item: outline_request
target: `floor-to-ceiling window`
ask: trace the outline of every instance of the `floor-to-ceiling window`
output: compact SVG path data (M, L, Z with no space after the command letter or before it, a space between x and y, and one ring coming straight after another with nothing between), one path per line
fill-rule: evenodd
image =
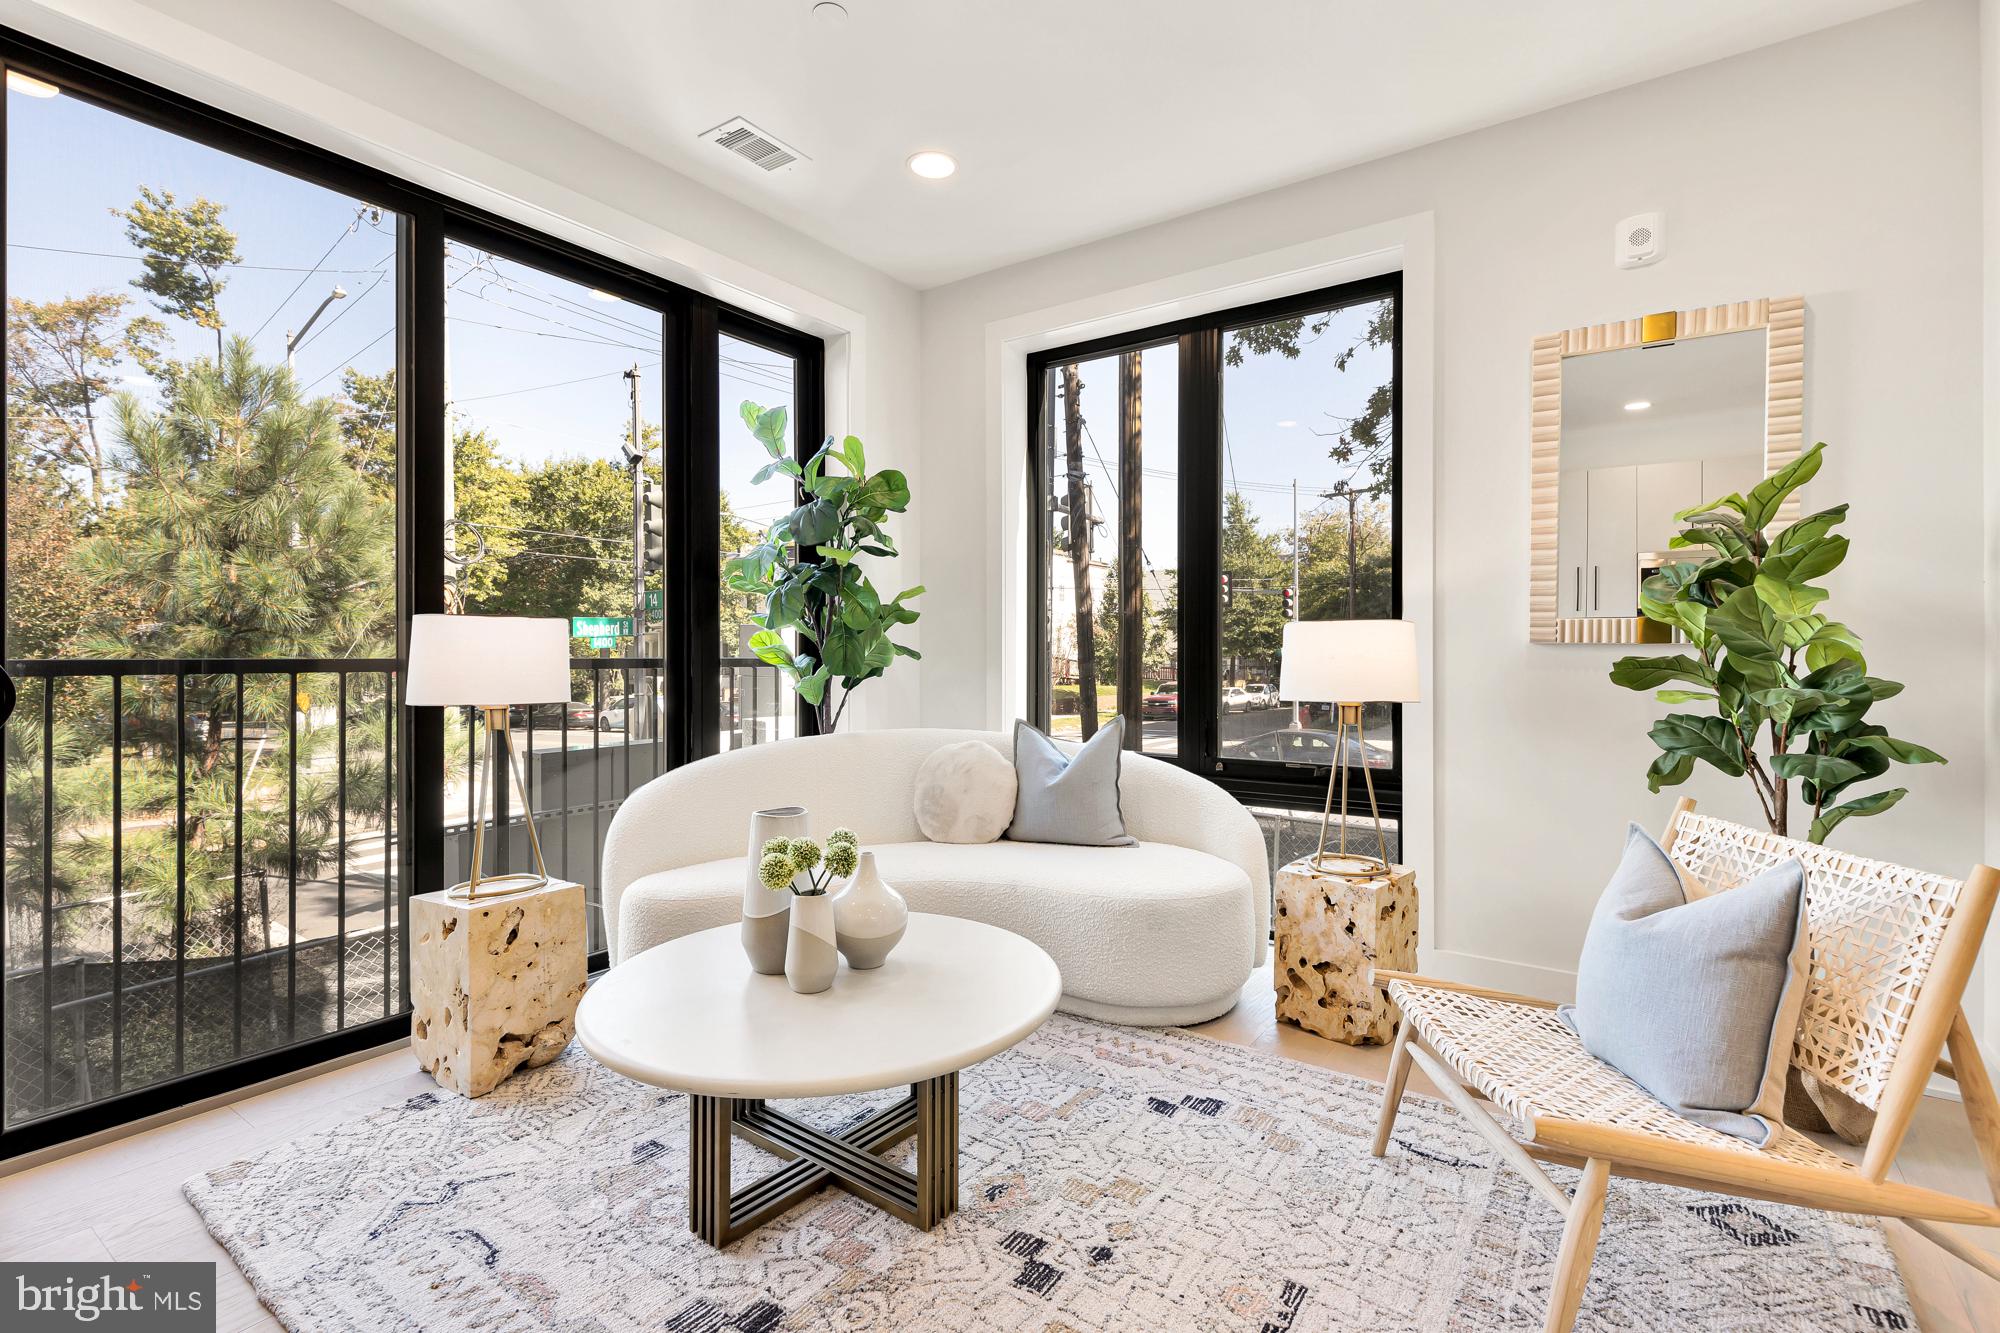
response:
M788 406L788 448L821 433L821 343L649 274L3 30L4 99L4 541L0 541L0 768L0 1157L396 1037L408 1029L402 903L465 877L473 823L489 828L488 861L524 866L531 818L554 873L582 881L600 902L602 839L628 792L676 763L797 728L774 669L740 686L756 702L723 708L738 676L716 572L741 535L783 509L784 489L752 486L719 422L740 420L740 402ZM571 698L511 716L529 787L527 811L503 788L471 800L467 774L487 743L476 718L395 706L410 615L428 613L564 616L573 629ZM591 950L604 948L604 922L591 914Z
M723 563L757 545L771 523L789 513L797 502L794 479L782 472L772 472L773 449L786 458L797 455L800 437L799 366L794 354L727 330L718 335L718 433L719 505L718 579ZM753 618L764 611L763 598L731 589L724 580L718 590L719 707L715 743L717 753L798 734L799 713L796 689L780 669L759 659L750 648L750 637L758 628Z
M601 909L601 851L611 817L632 789L663 771L664 639L663 312L494 249L452 237L445 243L446 437L451 485L446 494L446 606L451 613L567 619L573 638L569 698L515 710L509 722L549 873L585 885L589 951L607 948ZM467 707L446 729L446 879L454 882L468 875L474 822L488 825L491 853L523 866L531 854L516 797L505 785L473 782L487 743L478 709Z
M1042 372L1040 471L1050 554L1045 566L1047 697L1051 734L1067 739L1088 739L1113 717L1125 718L1125 746L1168 756L1178 751L1178 505L1179 501L1178 350L1172 342L1050 364Z
M1280 644L1287 621L1399 616L1398 279L1392 275L1031 357L1031 473L1035 495L1033 708L1054 733L1082 739L1115 714L1138 719L1136 747L1173 758L1237 794L1265 824L1275 865L1310 850L1336 749L1328 705L1279 699ZM1394 857L1400 798L1397 708L1369 705L1362 740L1345 758L1373 776ZM1356 781L1348 812L1372 839L1364 785Z
M395 670L398 619L399 255L406 219L377 200L327 188L124 114L62 84L9 70L6 97L6 655L20 694L5 736L5 1124L9 1127L400 1012Z

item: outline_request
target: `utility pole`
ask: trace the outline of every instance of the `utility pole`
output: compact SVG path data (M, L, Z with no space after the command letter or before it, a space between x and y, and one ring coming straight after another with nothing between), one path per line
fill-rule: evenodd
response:
M1143 483L1143 354L1131 351L1120 358L1120 379L1119 540L1117 550L1120 616L1115 639L1118 645L1117 700L1119 713L1126 718L1122 745L1132 751L1143 751L1144 723L1140 715L1144 690L1144 661L1148 624L1146 612L1141 502Z
M1076 635L1076 666L1082 739L1089 740L1098 730L1093 602L1089 573L1093 532L1083 459L1083 422L1080 398L1082 385L1076 364L1063 366L1066 460L1070 525L1069 536Z
M320 316L333 301L344 299L348 294L337 284L297 332L287 331L285 339L287 366L288 372L295 369L295 353L297 346Z
M1292 606L1292 620L1299 619L1299 607L1302 600L1302 588L1300 582L1301 561L1300 556L1298 518L1298 481L1295 476L1291 485L1292 518L1291 524L1293 608ZM1295 729L1302 726L1301 705L1295 700L1292 706L1292 724Z
M623 376L629 384L631 419L631 433L625 452L632 475L632 498L634 549L632 569L632 614L635 645L643 645L646 631L645 586L646 569L645 556L646 541L645 470L646 452L642 441L640 414L640 368L636 362Z
M1358 504L1362 493L1353 487L1350 480L1344 479L1336 484L1329 497L1345 499L1348 510L1347 537L1347 619L1354 619L1356 615L1357 599L1357 541L1356 526L1358 519Z

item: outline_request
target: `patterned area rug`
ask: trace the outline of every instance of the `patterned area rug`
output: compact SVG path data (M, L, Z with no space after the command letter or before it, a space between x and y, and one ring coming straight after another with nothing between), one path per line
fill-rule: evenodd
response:
M962 1075L962 1212L923 1234L840 1192L827 1191L721 1253L702 1246L686 1229L686 1100L611 1074L578 1048L474 1103L434 1092L189 1180L185 1192L278 1317L292 1330L666 1330L670 1333L774 1333L778 1330L1249 1330L1369 1329L1371 1333L1539 1328L1562 1224L1444 1104L1410 1097L1387 1159L1367 1156L1380 1089L1356 1078L1179 1032L1118 1028L1057 1016L1024 1044ZM1894 1330L1914 1325L1882 1231L1871 1222L1615 1180L1580 1327L1589 1330ZM887 1095L788 1106L829 1129L853 1121ZM747 1178L775 1164L739 1140L736 1169Z

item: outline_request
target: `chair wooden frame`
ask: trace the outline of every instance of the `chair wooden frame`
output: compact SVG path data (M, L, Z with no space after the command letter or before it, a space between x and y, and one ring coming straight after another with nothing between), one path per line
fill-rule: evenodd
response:
M2000 1261L1951 1231L1951 1224L2000 1227L2000 1104L1961 1007L1964 992L2000 890L2000 870L1979 864L1962 884L1925 967L1917 967L1902 1029L1884 1080L1859 1090L1878 1115L1858 1167L1825 1154L1779 1153L1699 1142L1700 1134L1668 1134L1587 1117L1561 1117L1538 1113L1502 1088L1482 1088L1438 1047L1438 1034L1419 1031L1423 995L1449 1000L1458 997L1539 1012L1555 1008L1553 1002L1380 969L1373 975L1405 1011L1393 1049L1372 1154L1385 1155L1412 1064L1421 1067L1476 1131L1566 1219L1544 1325L1545 1333L1566 1333L1573 1327L1588 1279L1611 1176L1831 1211L1897 1218L1954 1256L2000 1281ZM1956 1081L1994 1202L1985 1204L1887 1179L1932 1074ZM1685 798L1677 806L1663 842L1670 853L1695 805ZM1573 1196L1542 1169L1546 1161L1582 1170ZM1509 1102L1502 1113L1522 1124L1525 1139L1510 1133L1496 1113L1500 1096ZM1855 860L1853 866L1901 872L1899 868ZM1746 829L1705 821L1756 838Z

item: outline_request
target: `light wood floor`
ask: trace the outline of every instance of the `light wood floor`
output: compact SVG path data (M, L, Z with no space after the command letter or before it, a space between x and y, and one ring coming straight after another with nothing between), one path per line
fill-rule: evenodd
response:
M0 1260L212 1260L218 1267L219 1333L279 1327L179 1193L181 1182L194 1173L435 1087L401 1047L0 1178ZM1972 1333L2000 1328L2000 1287L1893 1222L1889 1230L1923 1333ZM1386 1048L1352 1048L1320 1039L1273 1018L1269 973L1260 971L1245 987L1243 1000L1231 1014L1194 1030L1205 1035L1379 1081L1387 1061ZM1902 1152L1897 1175L1914 1183L1981 1199L1986 1184L1957 1102L1927 1098ZM1420 1071L1412 1073L1411 1091L1433 1093ZM1983 1231L1976 1238L2000 1253L2000 1238Z

